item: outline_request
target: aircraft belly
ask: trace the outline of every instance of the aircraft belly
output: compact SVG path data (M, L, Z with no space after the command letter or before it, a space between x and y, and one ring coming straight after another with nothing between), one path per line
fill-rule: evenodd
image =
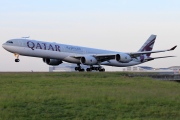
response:
M62 60L68 62L73 63L80 63L80 60L79 59L68 56L69 57L67 57Z

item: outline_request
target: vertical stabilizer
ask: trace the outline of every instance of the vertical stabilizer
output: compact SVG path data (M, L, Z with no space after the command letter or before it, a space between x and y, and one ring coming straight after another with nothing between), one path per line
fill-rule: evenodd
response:
M156 35L151 35L143 45L138 51L139 52L148 51L152 51L155 41L156 37ZM150 53L149 53L147 54L146 55L146 56L150 56Z

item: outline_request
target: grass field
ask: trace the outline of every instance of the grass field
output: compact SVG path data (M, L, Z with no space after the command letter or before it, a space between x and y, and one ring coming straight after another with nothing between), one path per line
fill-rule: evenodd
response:
M0 73L0 119L5 120L17 120L34 119L38 120L53 119L60 119L93 120L99 119L104 120L139 119L147 120L149 119L176 120L180 120L180 84L176 82L153 80L151 78L143 77L136 77L130 78L125 76L124 73L112 72L114 73L79 73L73 72L75 73Z

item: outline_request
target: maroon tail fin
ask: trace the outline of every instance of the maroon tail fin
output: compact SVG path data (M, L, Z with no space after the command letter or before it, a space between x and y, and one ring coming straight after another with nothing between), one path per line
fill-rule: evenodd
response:
M139 52L148 51L152 51L155 41L156 37L156 35L151 35L143 45L138 51ZM147 54L146 55L146 56L150 56L152 54L149 53Z

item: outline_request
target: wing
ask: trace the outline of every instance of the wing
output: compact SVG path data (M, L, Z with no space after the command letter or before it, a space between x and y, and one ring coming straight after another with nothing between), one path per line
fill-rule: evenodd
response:
M178 45L175 46L170 49L165 50L151 51L137 52L131 53L127 53L133 58L135 58L140 56L144 54L152 53L156 53L163 52L170 51L174 50L177 46Z
M84 55L70 56L77 59L80 59L81 57L88 56L92 56L98 60L100 62L102 62L110 60L115 59L115 58L118 53L114 53L110 54L86 54ZM141 52L127 53L124 54L128 54L131 58L135 58L140 56L144 54L151 53L156 53L170 51L174 50L177 46L175 46L170 49L165 50L153 51L147 51ZM165 57L160 57L150 58L146 58L147 62L148 61L161 58L172 57L176 57L174 56L163 56Z
M175 57L177 56L164 56L162 57L156 57L152 58L152 57L144 59L144 60L149 61L156 59L162 58Z

